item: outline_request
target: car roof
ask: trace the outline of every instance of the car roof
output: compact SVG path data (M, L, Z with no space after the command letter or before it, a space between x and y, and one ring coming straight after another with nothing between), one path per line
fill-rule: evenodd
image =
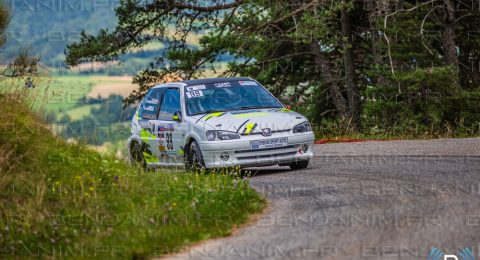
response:
M179 85L186 86L197 85L208 84L225 82L238 81L242 81L253 80L253 79L246 77L223 77L221 78L207 78L201 79L187 80L175 82L166 83L157 85L152 88L153 89L172 86L173 85Z
M245 77L225 77L223 78L212 78L198 79L181 81L181 83L184 83L188 85L193 85L208 84L226 82L236 81L247 80L252 80L251 78Z

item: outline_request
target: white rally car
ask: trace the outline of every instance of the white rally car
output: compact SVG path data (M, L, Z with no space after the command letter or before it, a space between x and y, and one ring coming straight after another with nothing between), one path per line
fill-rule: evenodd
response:
M309 161L313 156L314 133L308 120L303 116L286 108L269 92L256 81L249 78L216 78L184 81L158 85L149 90L133 118L131 125L132 134L128 141L128 148L131 161L148 168L154 168L162 166L184 166L189 169L196 168L214 168L235 166L250 167L275 165L288 166L292 169L302 169L308 167Z

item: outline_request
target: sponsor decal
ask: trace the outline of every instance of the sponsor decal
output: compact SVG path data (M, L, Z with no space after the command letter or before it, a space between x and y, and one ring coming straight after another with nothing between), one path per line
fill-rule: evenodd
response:
M150 105L151 106L144 106L144 110L147 111L153 112L155 109L155 107Z
M160 140L161 140L165 139L165 135L164 132L159 132L157 135Z
M204 85L193 85L195 86L190 86L186 87L186 90L190 92L191 91L201 90L206 89L206 86Z
M195 98L204 96L202 90L193 90L195 91L190 91L186 93L188 98L190 99L191 98Z
M231 83L229 82L226 82L222 83L217 83L213 86L220 88L227 87L231 87Z
M159 148L160 151L163 152L166 150L165 146L164 145L160 145Z
M243 86L254 86L258 85L256 82L252 81L239 81L239 84Z
M159 99L157 99L153 98L153 99L146 100L146 104L152 104L156 105L159 104Z
M168 124L164 125L159 125L158 128L158 132L173 132L174 130L174 125L172 124Z

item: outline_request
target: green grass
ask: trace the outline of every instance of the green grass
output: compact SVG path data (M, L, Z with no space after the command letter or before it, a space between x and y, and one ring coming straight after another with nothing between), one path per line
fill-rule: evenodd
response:
M326 133L318 127L314 129L316 139L319 140L333 140L331 141L342 139L367 140L376 140L380 141L391 140L425 140L447 138L463 138L480 137L480 135L476 134L456 133L457 132L449 133L442 132L436 133L427 132L423 133L410 133L388 132L367 133L357 132L347 133L339 131L340 133L335 134L333 133Z
M87 104L89 105L78 106L80 107L73 108L64 112L64 114L69 116L71 119L72 120L80 120L84 117L89 116L91 113L92 109L96 109L100 108L101 105L99 104Z
M46 111L57 112L62 113L81 104L84 98L92 89L95 85L97 83L88 77L80 76L56 76L47 81L42 82L35 87L35 91L29 95L36 97L34 100L37 106L44 107Z
M169 253L198 240L229 235L235 226L246 222L250 214L260 212L266 203L259 195L249 188L248 180L225 174L201 174L178 172L145 172L139 169L130 167L113 156L103 155L82 145L70 144L54 137L25 104L24 98L18 92L14 94L0 93L0 133L0 233L0 258L29 258L33 257L52 258L140 258Z

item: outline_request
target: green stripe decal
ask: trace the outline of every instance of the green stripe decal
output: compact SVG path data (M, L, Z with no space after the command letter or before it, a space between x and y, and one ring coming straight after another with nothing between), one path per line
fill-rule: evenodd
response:
M280 109L281 112L292 112L292 110L285 108Z
M233 117L238 118L256 117L269 116L270 114L266 112L255 112L251 113L239 114L233 116Z
M258 124L250 123L248 124L247 124L243 133L247 135L251 133L255 128L257 125Z
M140 132L140 139L144 141L150 139L155 139L156 137L155 135L148 131L144 129L141 129Z
M156 158L156 157L145 152L143 152L144 157L145 161L145 162L150 163L155 163L159 162L158 158Z
M206 121L211 118L213 117L217 117L221 116L225 114L225 112L216 112L208 114L205 118L205 122Z

